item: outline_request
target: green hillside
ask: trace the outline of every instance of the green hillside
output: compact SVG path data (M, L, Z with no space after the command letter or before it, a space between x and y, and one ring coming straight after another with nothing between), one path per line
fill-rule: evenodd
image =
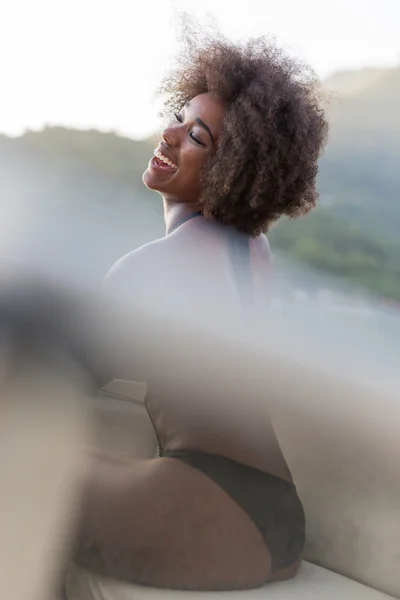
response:
M343 276L372 290L395 299L400 299L400 237L398 233L400 225L400 114L400 69L371 69L357 72L339 73L327 81L326 86L335 93L326 109L331 125L331 133L328 147L322 160L319 178L320 206L310 216L292 223L280 223L273 231L271 237L277 247L317 267Z

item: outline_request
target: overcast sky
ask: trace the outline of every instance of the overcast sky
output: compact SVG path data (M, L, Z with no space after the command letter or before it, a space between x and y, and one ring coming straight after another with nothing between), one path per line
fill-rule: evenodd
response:
M168 66L175 46L171 0L9 0L3 2L0 11L0 74L1 78L0 113L0 131L18 135L26 128L41 128L45 123L115 130L133 137L144 137L157 128L157 107L149 101L160 77ZM400 0L196 0L175 0L175 4L200 15L207 12L215 16L224 32L235 39L271 32L291 52L307 60L323 78L336 70L359 68L365 66L391 66L400 64Z

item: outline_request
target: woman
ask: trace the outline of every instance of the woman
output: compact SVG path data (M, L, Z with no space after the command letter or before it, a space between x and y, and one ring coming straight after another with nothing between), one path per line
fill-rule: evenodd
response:
M212 39L187 38L179 66L163 84L170 121L143 177L145 185L163 196L167 236L124 257L111 271L106 281L112 291L125 296L131 292L156 309L161 303L168 314L221 319L263 314L269 293L270 251L264 232L281 216L295 217L308 212L316 203L317 162L326 139L327 125L318 101L318 86L311 72L262 39L241 47L217 37ZM288 468L269 421L228 422L227 414L220 419L188 401L186 409L160 397L150 397L147 407L160 441L160 459L124 464L96 456L87 485L86 501L77 553L78 564L114 578L154 586L197 590L244 589L295 576L301 561L304 542L304 514Z

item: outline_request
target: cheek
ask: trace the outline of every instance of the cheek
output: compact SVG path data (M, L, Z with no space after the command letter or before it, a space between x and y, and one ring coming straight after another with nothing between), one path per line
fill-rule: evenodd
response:
M191 187L199 188L200 184L201 176L203 170L208 160L209 156L204 152L201 153L197 152L182 158L180 166L182 179Z

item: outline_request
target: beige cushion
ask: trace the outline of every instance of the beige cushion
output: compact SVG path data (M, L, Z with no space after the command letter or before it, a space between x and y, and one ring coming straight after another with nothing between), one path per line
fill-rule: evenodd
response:
M107 580L93 575L86 571L76 568L70 573L67 590L68 599L73 600L235 600L384 600L391 597L322 568L308 563L303 563L299 573L294 579L286 582L270 584L260 589L241 592L218 592L202 593L170 591L148 588Z
M395 447L380 433L378 417L375 436L370 431L360 435L361 411L358 426L351 423L343 408L343 419L332 419L329 427L324 426L325 419L318 415L312 417L299 414L276 421L276 432L289 465L305 509L307 522L307 541L305 559L400 598L400 479L399 475L400 455L400 446Z
M398 466L400 462L400 446L391 444L380 433L378 420L375 435L369 431L360 436L361 411L359 423L354 427L343 406L330 423L327 415L298 413L275 415L274 422L277 435L294 477L295 482L304 505L307 519L307 535L306 560L358 581L400 599L400 578L398 572L400 561L400 482ZM131 392L129 401L126 384L122 395L122 384L114 383L112 398L102 397L98 407L98 442L101 447L135 458L149 458L155 455L157 442L153 428L144 406L144 393ZM301 572L308 582L309 573L313 573L312 590L324 571L314 571L308 566ZM297 586L297 578L287 586ZM393 416L394 423L398 421L399 414Z
M145 407L146 387L144 383L121 380L115 380L104 388L96 400L95 423L95 445L103 450L136 459L144 459L153 457L157 450L157 439L151 422Z

